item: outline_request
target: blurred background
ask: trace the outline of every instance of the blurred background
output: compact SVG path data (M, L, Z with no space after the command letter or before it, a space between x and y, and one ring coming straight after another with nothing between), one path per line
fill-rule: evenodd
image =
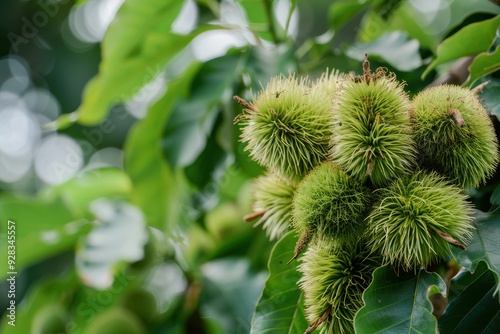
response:
M260 226L243 221L243 216L252 212L252 179L263 172L238 142L240 128L232 122L242 109L231 100L234 94L250 100L274 75L296 73L316 78L328 69L360 74L364 54L368 52L373 69L381 65L396 73L411 96L438 80L474 87L490 79L480 96L496 124L500 109L499 47L500 32L496 29L486 45L477 37L460 41L458 50L437 52L439 43L465 27L498 17L500 8L494 1L478 0L333 0L185 0L149 0L25 1L3 0L0 4L0 214L1 261L0 314L9 306L7 272L7 220L16 222L16 327L8 325L7 313L2 314L0 328L3 333L249 333L253 310L267 278L267 261L275 240L270 240ZM469 190L478 208L489 210L491 194L500 194L497 175L483 188ZM492 54L490 70L466 71L473 58L479 53ZM422 76L434 58L440 61Z

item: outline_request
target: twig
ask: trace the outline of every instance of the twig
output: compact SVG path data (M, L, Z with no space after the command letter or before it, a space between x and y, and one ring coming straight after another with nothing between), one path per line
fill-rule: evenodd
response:
M252 105L242 98L236 95L232 97L234 98L233 99L239 104L252 111L256 111L254 107Z
M488 81L484 82L472 89L470 90L477 95L481 93L484 88L485 87L490 83L489 79Z
M315 329L325 321L326 321L329 316L331 312L331 310L329 307L322 316L318 319L309 325L304 334L308 334L312 333Z
M458 241L446 233L442 231L436 231L441 238L442 238L449 243L458 247L463 250L465 250L466 247Z
M454 63L447 72L428 85L426 88L428 88L445 84L449 84L460 85L466 81L469 75L468 67L473 61L474 57L463 57Z

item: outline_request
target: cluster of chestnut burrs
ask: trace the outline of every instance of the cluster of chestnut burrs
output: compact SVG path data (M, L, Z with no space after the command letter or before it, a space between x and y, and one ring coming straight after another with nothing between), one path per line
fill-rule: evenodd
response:
M254 181L254 212L247 219L258 219L257 225L262 225L271 239L279 238L292 228L299 236L293 260L305 251L297 268L302 274L299 284L305 295L306 315L311 324L305 332L310 332L319 327L323 333L354 333L353 316L363 306L362 293L370 283L373 270L386 263L403 270L425 268L451 256L451 247L465 248L472 236L473 207L463 190L483 184L495 170L499 159L497 138L487 113L477 96L478 91L451 85L436 86L422 91L411 99L395 75L380 68L371 73L369 62L365 59L361 76L326 71L317 81L291 75L272 78L265 88L250 102L234 97L246 109L235 119L242 127L241 138L252 158L268 170Z

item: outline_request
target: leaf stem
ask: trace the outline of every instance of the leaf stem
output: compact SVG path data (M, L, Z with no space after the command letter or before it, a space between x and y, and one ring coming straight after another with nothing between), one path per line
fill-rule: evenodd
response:
M296 5L296 1L291 1L291 4L289 12L287 18L285 28L285 36L289 35L288 34L290 24L293 13L295 11Z
M276 32L276 28L275 26L273 13L272 4L271 0L263 0L264 5L266 13L268 20L268 29L275 44L278 44L280 41Z

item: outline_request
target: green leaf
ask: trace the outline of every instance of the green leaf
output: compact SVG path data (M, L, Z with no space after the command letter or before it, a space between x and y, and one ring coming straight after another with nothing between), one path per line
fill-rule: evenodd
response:
M433 48L438 41L439 36L432 35L432 36L427 33L426 27L422 27L419 18L411 4L407 2L403 2L392 13L387 19L383 18L381 13L373 9L364 14L358 34L358 40L361 42L368 42L373 40L388 32L401 31L406 33L409 37L418 41L421 47Z
M291 72L297 72L297 65L294 56L295 50L293 46L281 46L283 47L275 48L255 47L249 52L247 62L244 66L244 73L249 74L251 81L247 88L252 88L254 95L263 88L272 77L282 73L287 75Z
M78 284L73 287L72 298L68 300L68 289L64 290L63 296L63 305L71 314L71 321L68 323L71 324L71 330L66 334L75 333L88 333L87 328L93 322L97 315L123 302L128 296L130 291L137 291L137 279L144 281L143 278L135 277L125 270L118 270L115 274L115 279L111 288L104 290L99 290L83 285L76 272L74 272L75 279ZM140 306L143 310L150 309L147 305L143 305L144 300L136 298L135 300L136 306ZM91 308L88 301L98 301L98 308ZM98 330L92 333L99 333ZM69 305L64 305L69 302Z
M430 50L435 50L440 41L454 28L463 23L466 19L472 15L480 13L483 15L486 13L496 15L500 12L499 8L489 1L479 0L448 1L447 6L419 6L415 3L410 1L401 1L397 7L393 10L390 16L384 19L383 15L386 11L379 12L375 9L365 14L358 35L361 41L369 41L376 38L385 32L390 31L405 31L410 37L418 40L421 47ZM384 2L377 0L378 4L391 6L395 1Z
M229 257L216 260L205 263L201 268L203 276L203 291L200 297L200 309L202 317L216 319L221 324L224 329L224 333L248 333L250 328L250 316L264 284L266 273L262 271L256 271L252 269L249 261L245 258Z
M227 151L222 148L216 140L221 129L220 120L215 125L213 130L207 139L205 148L193 163L185 169L185 174L189 181L193 184L200 190L207 190L206 186L213 182L220 182L219 178L227 167L228 163L231 159ZM213 184L211 184L212 188L210 191L217 190L212 187L219 188Z
M499 185L497 186L496 186L492 194L491 193L490 202L493 205L500 205L500 185Z
M294 249L297 239L294 232L290 232L277 242L273 249L268 263L269 273L263 292L256 306L255 312L251 324L251 334L264 333L283 334L302 333L309 326L304 314L303 299L303 294L300 290L297 284L301 274L297 271L297 260L287 265L287 261L293 257L294 253Z
M250 30L262 38L271 41L272 39L271 33L269 32L268 25L268 17L266 11L265 5L265 1L259 0L240 0L239 3L243 8L246 14L248 21Z
M214 59L204 64L193 81L191 93L182 102L178 103L172 114L164 131L163 143L166 157L173 167L184 167L193 163L206 146L207 138L213 130L215 121L221 110L220 106L227 101L231 101L234 89L234 85L241 72L245 67L247 56L237 50L233 51L222 57Z
M416 272L397 272L391 267L387 265L374 270L373 281L363 294L364 306L357 313L354 320L355 328L357 333L436 333L437 322L432 313L433 309L428 297L433 294L440 293L444 296L446 295L446 285L439 275L435 273L429 273L423 270Z
M339 0L341 1L336 1L330 6L329 13L329 17L330 27L335 31L342 27L342 26L370 4L373 1L365 1Z
M19 271L29 265L42 259L69 249L74 245L80 236L88 232L90 228L88 221L76 218L60 197L49 200L41 198L29 198L2 196L0 200L0 216L2 223L0 238L0 250L3 254L7 254L8 245L7 236L7 219L15 222L15 243L16 249L15 270L8 270L7 261L0 261L0 278L10 271Z
M193 80L200 67L200 63L193 63L184 73L181 77L169 82L167 93L149 109L148 114L132 128L125 145L125 170L129 174L133 184L132 201L141 208L149 225L162 229L166 231L171 230L178 220L178 216L180 204L180 195L182 191L180 180L164 160L161 139L164 126L178 100L188 95Z
M45 280L31 287L23 299L22 304L17 299L16 310L16 326L8 325L7 320L11 320L4 316L0 324L0 333L5 334L34 333L57 333L64 332L66 311L69 307L68 305L69 298L77 287L77 282L76 275L65 275L65 277L56 279ZM44 315L39 313L47 313L46 309L52 309L56 311L63 311L63 321L59 322L62 326L55 329L51 326L46 326L55 323L51 321L44 322ZM19 319L25 319L20 322Z
M464 270L451 280L449 294L449 302L445 311L439 320L439 329L441 333L500 333L500 304L496 298L493 298L495 290L495 277L483 260L477 266L475 272L472 274Z
M454 248L452 249L457 262L470 272L476 271L478 264L482 261L486 262L487 266L493 273L497 286L495 290L496 294L500 288L499 280L500 274L500 214L496 213L487 213L477 210L474 224L476 228L473 232L473 239L465 250L461 251Z
M471 24L463 28L442 42L438 47L436 53L436 59L427 67L422 76L423 79L437 66L461 57L475 55L481 52L488 50L495 37L498 26L500 26L500 15L491 19L476 23Z
M88 212L88 204L93 200L102 197L110 197L120 195L127 195L131 193L132 187L131 181L126 173L119 169L111 168L105 168L101 169L96 169L87 171L79 175L60 185L48 189L40 195L48 199L58 197L63 199L65 204L77 218L83 216Z
M346 51L347 56L362 61L367 53L369 57L379 57L383 59L389 64L398 70L403 71L411 71L421 66L422 64L422 60L419 53L419 44L417 40L413 39L409 39L406 33L396 31L386 33L375 40L365 43L359 43L349 47Z
M488 85L484 87L482 91L479 95L479 97L482 102L484 107L493 115L500 119L500 79L495 78L488 76L478 81L480 82L486 80L490 81Z
M105 34L102 44L102 60L99 68L99 72L85 87L82 103L76 112L78 120L81 124L92 125L99 123L107 114L109 107L116 102L125 101L130 98L159 73L163 66L188 44L199 32L206 30L206 27L188 35L178 35L171 32L171 26L181 9L184 1L178 0L169 1L157 0L126 0L122 6Z
M469 67L469 76L467 82L463 85L468 85L473 83L479 78L486 75L494 72L500 69L500 44L492 53L484 52L476 56L472 62Z

